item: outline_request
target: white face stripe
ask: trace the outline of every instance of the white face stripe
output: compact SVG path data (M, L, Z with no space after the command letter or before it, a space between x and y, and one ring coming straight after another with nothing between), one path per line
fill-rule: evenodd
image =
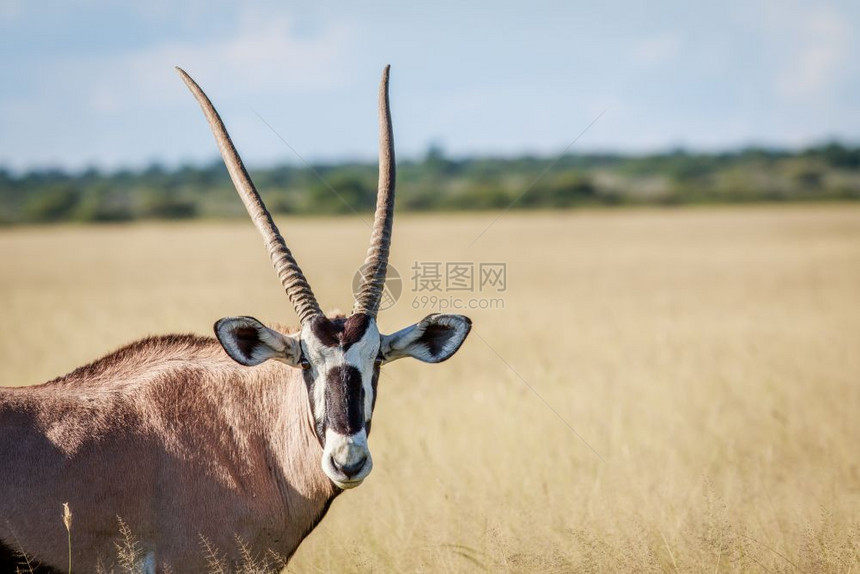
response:
M342 344L342 331L338 331L330 325L318 325L307 324L302 328L301 341L304 354L311 367L306 375L311 381L311 399L317 434L325 433L321 439L323 450L320 463L323 471L334 484L343 489L358 486L372 470L372 460L367 443L367 425L371 419L374 400L373 378L375 371L375 362L381 342L375 320L369 319L360 338L349 344ZM364 420L360 422L361 428L356 430L355 405L358 379L360 375L360 384L363 391ZM350 408L352 412L327 412L330 408ZM327 405L327 397L334 401L339 406ZM337 430L347 430L353 434L344 434ZM330 385L345 385L330 389ZM340 406L342 402L353 404ZM345 370L339 373L335 369Z
M313 392L314 417L317 422L326 421L326 388L329 372L336 367L350 366L358 370L361 375L361 382L364 393L364 423L370 422L372 416L375 397L373 382L376 358L379 352L380 336L375 320L371 318L360 340L350 345L345 352L339 347L334 347L324 344L307 325L303 328L301 338L306 358L311 364L311 375L314 379Z
M322 380L317 380L313 386L314 402L314 417L316 421L323 421L325 416L325 407L326 409L325 400L325 376L323 375Z
M371 421L374 401L373 381L376 357L378 356L380 344L380 335L375 320L372 319L360 341L349 348L345 354L344 362L358 369L361 374L365 400L364 405L365 423Z

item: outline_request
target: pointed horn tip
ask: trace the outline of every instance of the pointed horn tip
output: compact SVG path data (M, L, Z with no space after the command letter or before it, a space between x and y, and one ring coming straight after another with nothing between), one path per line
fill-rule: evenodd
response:
M196 82L185 70L178 66L174 66L175 69L179 75L181 79L185 84L199 100L199 95L206 97L202 90Z
M185 70L178 66L173 67L179 75L183 82L193 91L197 84Z

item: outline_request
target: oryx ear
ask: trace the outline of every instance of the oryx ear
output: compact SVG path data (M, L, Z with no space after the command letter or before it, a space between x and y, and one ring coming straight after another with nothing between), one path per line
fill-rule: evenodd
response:
M278 360L292 366L298 366L300 361L301 353L300 343L297 337L288 336L267 327L253 317L225 317L216 322L214 328L216 336L222 346L229 356L237 362L246 366L253 366L258 365L270 359Z
M380 351L385 362L408 356L430 363L436 363L446 360L456 353L464 341L471 328L471 320L467 317L460 315L438 314L432 314L416 324L390 335L382 336Z

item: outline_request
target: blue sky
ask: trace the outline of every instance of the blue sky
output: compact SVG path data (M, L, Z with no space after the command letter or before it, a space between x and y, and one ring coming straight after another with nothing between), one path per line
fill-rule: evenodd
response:
M50 166L74 168L140 166L156 160L167 165L211 161L217 153L199 110L172 68L180 64L202 85L218 107L249 165L298 160L260 117L308 160L371 159L376 155L375 91L382 66L392 64L392 104L399 155L419 157L433 141L452 154L558 154L604 109L605 113L570 150L650 151L679 147L712 150L751 144L797 147L833 138L860 141L860 2L570 2L435 2L423 7L409 3L189 2L43 2L0 0L0 164L19 169Z

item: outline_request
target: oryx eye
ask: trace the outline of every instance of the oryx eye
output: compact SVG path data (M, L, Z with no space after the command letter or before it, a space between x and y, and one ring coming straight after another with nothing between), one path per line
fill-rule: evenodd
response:
M311 366L310 362L304 357L303 356L300 360L300 365L303 370L308 370L312 367Z
M384 361L383 357L380 355L378 355L375 360L373 364L377 367L381 366Z

